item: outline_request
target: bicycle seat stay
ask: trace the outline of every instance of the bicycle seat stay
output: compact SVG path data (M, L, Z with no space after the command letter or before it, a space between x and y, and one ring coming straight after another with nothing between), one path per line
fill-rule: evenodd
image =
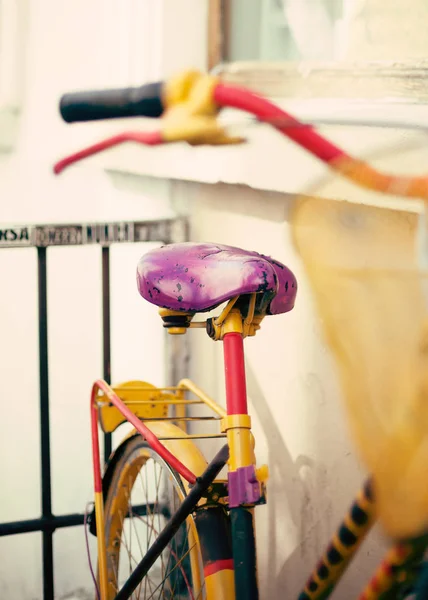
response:
M288 312L293 308L297 289L297 283L294 274L283 264L269 257L253 252L230 246L211 243L195 243L187 242L163 246L147 253L140 259L137 270L137 280L139 292L143 298L160 307L175 311L200 312L207 312L236 296L256 293L260 294L258 306L260 310L272 315Z

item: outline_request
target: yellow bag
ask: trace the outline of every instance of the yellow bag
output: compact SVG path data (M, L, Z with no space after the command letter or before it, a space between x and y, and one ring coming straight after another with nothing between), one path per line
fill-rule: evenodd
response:
M304 264L327 339L337 363L352 432L361 456L373 476L379 517L387 533L395 537L405 537L419 533L428 527L428 333L426 277L418 268L417 253L417 215L339 201L307 198L297 201L292 220L294 241Z

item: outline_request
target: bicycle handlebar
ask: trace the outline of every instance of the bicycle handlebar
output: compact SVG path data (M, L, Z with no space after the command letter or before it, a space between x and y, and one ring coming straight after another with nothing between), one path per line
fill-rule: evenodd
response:
M219 124L216 117L221 108L229 107L241 110L253 115L261 122L269 124L341 175L361 187L381 193L414 198L428 201L428 177L402 176L380 172L364 161L352 156L317 132L313 126L304 124L265 98L244 88L224 84L212 76L189 72L170 82L149 84L136 88L67 94L61 99L61 114L67 122L135 116L163 117L159 131L123 133L93 145L58 162L54 168L55 173L59 173L68 166L82 159L124 142L132 141L147 145L155 145L187 140L190 144L209 144L213 145L243 141L228 136L226 129Z
M389 194L428 201L428 176L404 176L386 173L379 171L366 162L353 156L317 132L313 125L305 125L288 113L268 100L244 88L240 88L220 84L215 87L214 96L217 105L239 109L256 116L260 121L269 124L311 154L323 162L331 169L353 182L360 187L384 194Z
M141 116L156 118L161 116L164 110L162 99L163 82L144 84L140 87L103 90L85 91L74 92L63 95L60 101L60 112L63 119L68 123Z

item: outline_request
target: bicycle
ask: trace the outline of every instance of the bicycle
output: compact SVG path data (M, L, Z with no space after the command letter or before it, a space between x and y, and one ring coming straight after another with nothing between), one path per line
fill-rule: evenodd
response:
M255 600L259 597L254 529L254 507L266 502L267 466L257 468L246 394L243 339L257 334L265 317L292 311L297 293L297 279L286 266L269 257L231 246L186 243L161 247L143 256L137 268L137 281L141 297L157 306L168 334L182 335L192 328L203 328L212 340L223 342L226 386L226 411L187 378L173 387L159 388L138 380L111 387L101 379L94 384L91 397L91 411L95 504L90 526L98 542L98 598L102 600L125 600L131 598L206 598L210 600ZM217 119L220 108L230 107L251 113L261 122L267 123L359 186L385 193L393 189L400 195L428 200L428 177L403 177L381 173L363 161L352 157L320 135L311 125L304 124L267 100L243 88L226 85L213 76L189 71L167 82L147 84L140 88L66 94L59 105L63 119L69 122L139 116L162 118L159 131L122 133L58 161L54 169L57 174L75 162L127 141L150 145L184 141L194 145L241 143L244 139L230 135ZM299 600L328 598L378 517L396 541L359 599L403 598L414 592L424 599L427 585L423 556L428 544L423 513L407 523L391 523L385 513L385 497L379 505L377 498L383 476L375 471L364 485L301 592ZM220 425L220 434L228 440L209 465L186 430L187 408L195 403L208 407ZM127 420L135 428L116 449L101 474L98 425L108 434ZM139 562L132 556L132 548L123 556L122 537L131 545L136 519L146 538L144 552L139 537L135 542L143 556ZM194 317L225 305L218 316L199 321ZM134 495L133 488L139 478L145 486L144 497ZM123 581L120 565L126 564L127 578ZM227 480L217 477L227 465ZM169 520L162 528L161 518Z

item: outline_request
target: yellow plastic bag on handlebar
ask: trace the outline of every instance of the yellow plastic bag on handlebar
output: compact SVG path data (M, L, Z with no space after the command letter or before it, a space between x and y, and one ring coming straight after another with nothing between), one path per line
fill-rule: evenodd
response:
M395 537L407 537L428 529L428 344L427 277L418 267L417 241L418 231L418 215L337 201L307 198L298 200L294 213L292 227L295 243L305 266L325 333L337 363L351 429L361 456L373 476L379 517L387 533Z

